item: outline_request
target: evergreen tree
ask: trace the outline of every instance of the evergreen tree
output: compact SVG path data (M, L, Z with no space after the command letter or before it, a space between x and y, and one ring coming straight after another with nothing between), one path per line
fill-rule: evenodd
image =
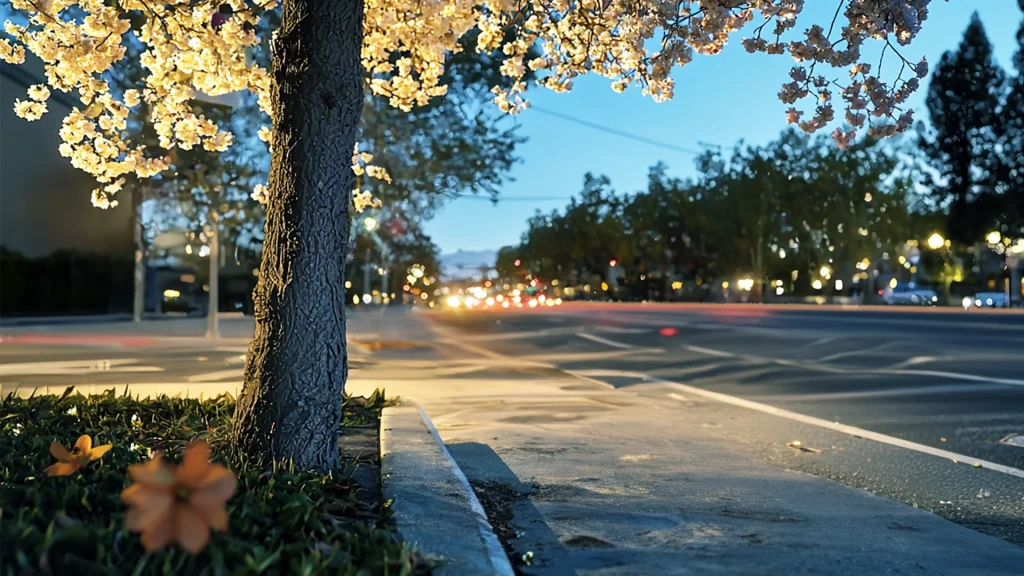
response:
M944 53L932 77L926 101L935 135L923 141L922 146L939 176L931 181L933 193L949 208L948 236L955 241L969 243L978 240L995 219L999 160L995 153L998 133L997 123L1005 74L994 62L991 45L976 13L972 19L957 50Z
M1016 235L1024 235L1024 18L1016 34L1018 47L1013 59L1016 76L1010 79L1005 102L1000 110L1000 162L998 175L1000 192L1002 196L1000 223L1008 227L1010 233ZM1024 0L1018 0L1019 7L1024 13Z

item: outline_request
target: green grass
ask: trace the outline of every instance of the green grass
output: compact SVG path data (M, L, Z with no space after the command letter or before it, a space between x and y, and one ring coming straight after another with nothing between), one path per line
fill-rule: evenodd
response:
M370 510L356 499L357 484L349 479L352 470L339 470L325 476L278 464L269 471L226 460L220 455L235 403L229 396L203 400L161 397L155 400L138 400L112 392L86 398L69 390L62 396L39 396L28 399L8 397L0 405L0 575L43 573L84 575L91 574L413 574L429 574L429 567L406 545L399 543L385 521L386 510ZM174 462L189 441L204 438L214 447L214 459L228 466L238 477L238 490L228 504L230 523L228 532L214 532L208 547L195 558L175 547L146 554L136 534L123 530L125 509L119 494L128 483L127 466L149 459L149 451L161 450ZM68 477L46 477L42 470L55 461L47 449L54 439L70 448L80 434L92 435L94 445L113 444L111 452ZM346 425L369 425L377 422L385 399L377 392L369 398L345 398Z

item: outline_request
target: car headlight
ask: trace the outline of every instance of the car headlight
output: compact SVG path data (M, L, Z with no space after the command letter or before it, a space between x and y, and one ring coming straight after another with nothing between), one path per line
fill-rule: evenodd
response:
M968 309L972 306L972 302L973 303L971 298L965 296L962 300L962 305L964 309Z
M980 307L982 306L982 301L979 299L974 300L975 306Z
M933 302L937 302L938 300L937 295L933 295L931 298L932 303Z

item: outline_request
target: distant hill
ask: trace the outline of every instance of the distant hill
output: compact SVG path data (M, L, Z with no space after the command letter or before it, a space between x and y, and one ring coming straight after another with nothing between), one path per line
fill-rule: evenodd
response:
M469 280L482 278L482 267L492 271L496 261L496 251L492 250L469 251L459 250L454 253L445 254L440 257L442 272L442 279L449 280Z

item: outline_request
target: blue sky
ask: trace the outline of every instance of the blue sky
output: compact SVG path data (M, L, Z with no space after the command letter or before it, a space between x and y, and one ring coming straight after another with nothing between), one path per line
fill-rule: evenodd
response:
M611 90L608 80L597 76L578 79L571 94L556 94L542 88L531 88L527 98L538 108L564 114L686 149L699 149L704 142L729 148L740 139L756 144L769 142L785 127L785 105L775 97L794 61L787 56L748 55L740 46L738 34L722 54L698 58L674 74L676 82L675 98L667 103L656 104L634 87L619 95ZM449 202L425 228L443 251L494 249L518 242L526 221L538 208L546 212L565 205L567 197L579 192L586 171L608 175L618 192L637 192L645 187L648 168L660 160L669 165L671 175L685 176L694 175L693 155L661 148L612 135L534 110L528 110L512 120L520 124L520 133L530 139L517 150L522 160L511 172L516 181L504 185L498 205L481 199L461 198ZM1007 69L1016 44L1015 34L1022 16L1015 0L933 0L928 22L913 44L902 51L912 62L925 55L932 69L944 52L957 46L974 10L979 13L1000 65ZM799 30L815 22L827 25L836 6L835 1L809 0ZM925 83L911 101L918 119L926 119ZM895 76L895 58L886 58L891 67L882 67ZM516 201L516 197L544 197L550 200Z

